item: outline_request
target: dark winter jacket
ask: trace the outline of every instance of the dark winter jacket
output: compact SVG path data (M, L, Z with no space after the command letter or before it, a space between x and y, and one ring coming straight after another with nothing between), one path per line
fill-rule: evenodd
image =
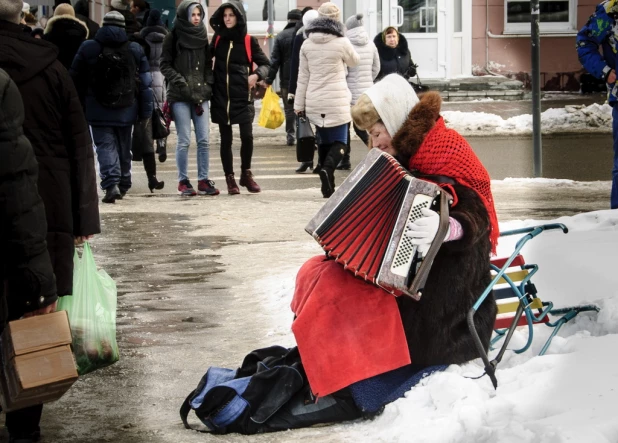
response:
M161 107L166 98L164 81L164 77L161 71L161 62L163 50L163 42L165 37L168 33L167 29L162 26L150 26L142 29L140 35L144 40L147 46L148 50L145 51L148 59L152 78L152 87L154 95Z
M72 294L74 237L100 233L97 189L91 138L75 88L66 70L57 59L58 51L54 44L24 35L20 27L11 23L0 21L0 68L5 69L17 85L22 95L25 111L24 131L32 145L39 164L38 189L45 206L48 229L47 244L56 277L58 296Z
M214 123L223 124L237 124L253 122L255 111L253 99L248 82L249 75L257 74L258 80L264 80L268 75L270 63L256 39L251 36L251 48L253 61L258 67L254 72L247 56L245 45L245 36L247 32L246 16L242 4L237 0L231 0L215 10L209 22L215 33L210 45L211 53L215 59L214 70L214 77L215 81L211 103L211 118ZM223 16L224 8L233 7L237 20L237 25L233 28L228 30L223 23ZM221 37L217 44L217 36Z
M290 63L290 70L289 85L288 92L292 94L296 93L297 86L298 74L300 63L300 50L305 40L304 31L304 27L300 27L297 31L293 41L291 62Z
M397 48L391 48L386 45L382 39L382 33L378 33L374 39L374 43L377 47L380 58L381 69L375 81L378 81L388 74L397 73L403 76L407 79L416 76L416 69L413 63L406 38L401 34L399 34L399 42Z
M397 299L413 364L424 366L439 364L460 364L479 357L467 325L467 313L491 281L490 270L491 243L489 237L490 220L487 210L478 194L470 188L459 184L453 186L458 198L457 204L451 208L450 215L460 223L463 229L463 238L443 243L433 263L420 302L404 296ZM418 123L421 119L427 121L425 127L432 127L428 120L434 120L439 113L439 108L433 112L420 112L420 103L413 109L408 118L393 139L393 145L398 152L416 153L424 138L424 134L418 134ZM494 298L491 294L480 307L475 317L476 328L482 341L488 348L497 310Z
M87 0L78 0L74 5L75 14L78 19L82 21L87 24L88 30L88 39L93 39L100 28L99 24L89 18L89 8Z
M169 101L176 102L187 102L197 104L210 100L212 95L212 85L214 81L212 66L207 37L202 48L192 49L183 46L182 41L181 29L174 28L163 40L161 63L161 71L168 83L167 96ZM185 0L178 7L176 21L188 15L188 8L194 1Z
M68 71L70 69L74 58L82 42L88 38L88 28L86 24L80 20L69 15L61 15L50 18L44 32L44 39L56 45L59 50L59 54L58 59Z
M13 317L26 311L36 309L52 303L57 299L55 280L46 242L47 226L44 206L37 189L38 165L31 145L23 132L24 110L21 96L17 87L5 71L0 70L0 282L0 294L7 302ZM9 316L5 309L0 310L0 329ZM0 306L4 307L4 303L0 301Z
M114 26L103 26L98 32L94 40L87 40L80 47L75 57L70 71L73 78L86 112L86 119L91 126L131 126L136 122L137 118L144 119L151 117L153 108L153 99L151 85L152 81L149 64L144 52L138 43L133 42L129 43L129 50L135 59L138 69L139 79L138 83L139 91L137 99L133 105L125 108L117 109L111 109L98 103L95 97L90 80L93 71L104 46L119 46L127 41L127 36L122 28Z
M280 71L280 87L287 89L289 86L290 70L292 55L292 48L294 41L296 25L295 22L291 22L276 36L271 57L271 67L266 81L268 84L272 84L276 77L278 71Z

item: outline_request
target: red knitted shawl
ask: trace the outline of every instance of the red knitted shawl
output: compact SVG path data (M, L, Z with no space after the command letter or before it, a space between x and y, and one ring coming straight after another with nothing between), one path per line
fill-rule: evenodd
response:
M453 179L459 184L471 188L479 195L485 206L490 218L490 230L489 234L492 247L492 253L495 254L499 232L498 222L494 206L494 201L491 191L489 174L465 139L456 131L446 128L442 117L439 117L434 126L427 134L418 150L411 158L409 166L411 170L418 170L421 174L446 176ZM453 206L457 204L457 197L452 186L445 184L439 184L444 187L454 196Z

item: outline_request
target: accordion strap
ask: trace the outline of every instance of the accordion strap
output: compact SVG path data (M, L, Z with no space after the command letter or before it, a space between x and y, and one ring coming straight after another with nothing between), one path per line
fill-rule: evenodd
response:
M409 287L409 293L413 298L420 299L433 262L446 236L449 226L449 205L448 194L445 192L440 192L440 218L438 230L435 237L412 282Z

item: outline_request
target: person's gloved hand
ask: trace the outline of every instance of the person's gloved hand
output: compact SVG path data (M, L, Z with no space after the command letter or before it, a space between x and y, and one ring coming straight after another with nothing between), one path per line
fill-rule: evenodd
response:
M408 229L405 234L413 239L411 243L418 246L418 251L424 257L427 253L438 230L440 218L438 213L427 208L422 208L421 212L423 216L408 225ZM449 238L449 234L448 230L445 238Z
M293 105L294 103L295 94L289 93L288 94L287 98L287 102L289 105Z

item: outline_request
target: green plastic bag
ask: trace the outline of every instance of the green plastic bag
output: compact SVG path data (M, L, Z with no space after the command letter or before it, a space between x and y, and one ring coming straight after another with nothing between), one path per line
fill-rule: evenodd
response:
M82 375L110 365L119 360L119 352L116 340L116 317L117 291L115 281L103 270L97 270L90 246L85 242L81 260L76 249L74 257L73 295L60 298L58 305L58 310L66 310L68 315L71 328L73 343L73 350L77 364L79 374Z

